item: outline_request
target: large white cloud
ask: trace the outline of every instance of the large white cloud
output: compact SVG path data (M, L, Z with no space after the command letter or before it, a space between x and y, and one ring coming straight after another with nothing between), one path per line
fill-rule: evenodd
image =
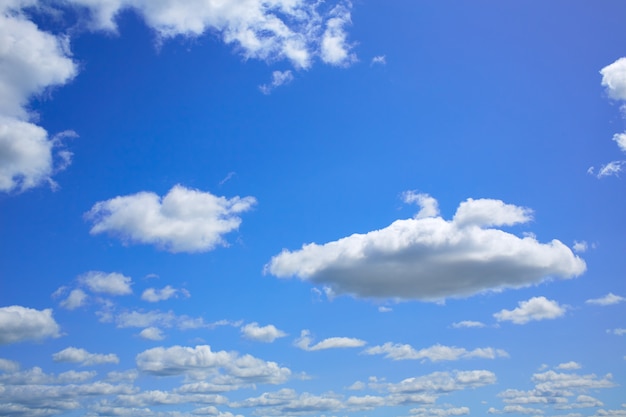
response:
M235 352L220 351L214 352L207 344L194 347L175 346L167 348L159 347L147 350L136 355L137 368L144 373L163 376L174 375L185 375L192 378L203 379L210 377L228 377L224 380L237 381L241 383L268 383L277 384L285 382L291 376L291 372L288 368L280 367L276 362L264 361L250 355L240 355Z
M508 310L504 309L493 315L499 321L510 321L516 324L525 324L531 321L537 321L562 317L566 311L566 307L559 305L557 301L550 300L542 296L540 297L534 297L526 301L522 301L518 303L518 307L512 310Z
M135 243L152 244L172 252L202 252L212 250L218 245L226 245L222 235L237 229L241 222L240 213L250 210L257 201L252 197L234 197L230 199L216 196L210 193L186 188L177 184L162 198L152 192L142 192L132 195L116 197L112 199L96 203L86 215L94 224L90 234L108 233L119 237L124 241Z
M109 30L116 30L115 17L123 10L132 9L142 16L148 26L155 30L161 38L168 38L178 36L198 36L207 32L218 33L226 44L234 44L244 57L271 60L288 59L297 68L307 68L311 66L314 57L319 56L324 62L335 65L346 65L354 59L350 51L351 45L346 41L347 35L344 28L350 21L350 2L338 2L333 8L316 1L298 0L196 0L183 2L174 0L155 1L149 0L68 0L69 3L86 7L91 11L91 23L94 27Z
M34 1L14 1L0 3L0 83L0 191L25 190L49 182L53 184L51 177L56 170L61 169L69 163L70 153L64 150L56 154L63 160L55 167L54 148L60 142L49 136L45 129L30 122L33 117L27 107L32 96L40 93L52 86L65 84L75 76L77 69L70 55L66 39L40 30L36 25L20 14L19 8L37 3Z
M389 227L363 234L356 234L321 245L313 243L303 245L302 249L294 251L284 250L266 265L265 272L282 278L294 276L319 284L328 285L337 293L347 293L362 297L434 300L450 297L462 297L485 291L530 286L551 277L567 279L582 274L586 268L585 262L558 240L540 244L533 236L520 237L497 228L527 222L530 218L530 210L497 200L481 199L469 199L460 205L453 219L449 221L439 217L424 217L395 221ZM432 201L428 200L429 207L436 207Z
M41 340L47 338L60 336L60 327L52 316L52 309L39 310L15 305L0 308L0 345L30 340Z

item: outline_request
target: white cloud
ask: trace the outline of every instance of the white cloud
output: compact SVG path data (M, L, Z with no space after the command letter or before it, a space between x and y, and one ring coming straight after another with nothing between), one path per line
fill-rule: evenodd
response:
M273 89L280 86L290 83L294 78L291 70L285 71L273 71L272 75L272 79L271 83L259 86L260 91L264 94L270 94Z
M11 360L0 358L0 371L6 372L10 372L10 373L18 371L20 367L19 363Z
M67 298L60 302L61 307L65 308L69 310L73 310L84 305L85 305L88 297L86 293L80 289L75 289L70 292Z
M393 311L392 308L384 306L379 306L378 309L379 312L383 313L387 313Z
M86 366L102 364L119 364L119 358L114 354L97 354L91 353L81 348L69 347L52 355L55 362L61 362L80 363L81 366Z
M460 321L462 322L457 322L452 324L453 329L454 328L480 328L485 327L485 324L481 322L475 321Z
M602 77L601 85L605 87L609 97L618 100L626 100L626 58L620 58L613 63L601 69L600 73Z
M341 4L334 7L329 14L330 18L326 21L326 27L321 40L321 57L324 62L334 65L345 66L350 64L356 61L356 55L350 53L351 46L347 41L347 35L344 28L351 23L351 17L349 8L345 4Z
M241 332L244 337L248 339L257 341L261 342L270 343L279 338L284 337L288 334L278 329L273 325L259 326L257 322L253 322L241 327Z
M470 371L436 372L423 376L404 379L400 383L387 384L386 387L390 393L407 394L433 393L438 394L445 393L488 385L495 384L497 380L496 376L493 372L485 370L470 370Z
M620 296L610 293L605 296L600 298L586 300L585 303L590 304L604 306L612 305L620 303L626 301L625 297Z
M439 215L438 203L436 199L429 195L424 193L417 193L414 191L407 191L402 194L402 198L405 203L416 203L420 208L419 212L415 216L416 219L431 217L435 217Z
M446 361L452 361L461 359L476 358L494 359L498 357L509 357L508 353L502 349L484 348L479 348L469 351L464 348L453 347L437 344L430 347L417 350L407 344L394 344L387 342L386 344L370 347L363 352L369 355L384 355L386 358L394 360L428 360L433 362Z
M164 336L162 332L159 328L155 327L150 327L143 329L138 335L144 339L156 341L163 340Z
M581 368L581 365L578 363L573 361L569 361L571 362L563 363L559 364L556 368L556 369L563 370L576 370Z
M60 327L52 316L52 309L39 310L15 305L0 308L0 345L31 340L40 340L51 337L55 338L60 336Z
M423 417L442 417L455 416L466 415L470 414L470 409L467 407L453 407L449 408L414 408L409 411L412 416Z
M617 329L607 330L607 333L616 335L620 336L622 335L626 335L626 329L624 328L615 328Z
M336 411L344 407L342 402L332 394L324 395L315 395L308 393L297 394L293 389L282 389L276 392L267 392L257 397L252 397L236 403L231 404L232 407L244 408L253 408L261 412L265 416L289 416L332 411Z
M617 144L620 149L624 152L626 152L626 133L621 133L613 135L613 139Z
M578 253L583 253L587 251L588 247L588 245L586 241L574 241L573 250Z
M380 55L378 56L374 56L371 61L372 66L373 65L375 64L386 65L386 56L384 55Z
M30 119L37 118L27 110L29 99L52 86L64 84L72 79L77 72L75 64L70 57L65 38L44 32L14 9L26 4L15 3L12 5L5 3L0 6L0 61L2 65L0 72L0 191L7 192L18 190L22 191L46 183L54 184L51 178L55 171L62 169L69 161L70 152L62 151L55 155L63 160L55 166L55 156L53 149L61 143L57 140L49 138L45 129L32 123Z
M352 348L365 346L366 342L357 338L339 337L333 337L325 339L311 346L313 340L309 330L302 330L299 338L294 341L294 345L306 351L314 351L338 348Z
M126 196L120 196L109 200L96 203L85 216L95 223L91 230L91 234L108 233L119 237L123 240L131 243L152 244L171 252L205 252L213 249L218 245L226 245L222 235L237 229L242 221L237 214L250 210L257 201L252 197L235 197L230 199L176 185L162 198L153 193L143 192Z
M274 0L253 0L231 1L211 0L190 3L171 0L156 2L149 0L71 0L71 3L88 7L92 15L92 25L99 29L116 30L115 17L121 10L131 8L140 14L148 26L155 30L162 39L178 36L196 37L208 32L219 34L226 44L234 44L244 57L273 61L287 59L297 68L307 68L311 66L313 57L320 56L325 63L340 64L350 60L350 46L347 42L344 27L350 20L350 2L341 3L328 12L320 11L320 3L312 1Z
M540 243L532 236L521 237L489 226L501 226L527 222L530 218L530 210L504 203L498 200L469 199L460 205L452 221L447 221L440 217L398 220L386 228L363 234L356 234L322 245L313 243L303 245L302 249L293 252L286 250L272 258L265 268L265 272L282 278L294 276L319 284L329 285L337 294L347 293L362 297L438 300L447 297L463 297L490 290L496 291L505 288L520 288L541 282L550 277L569 278L583 274L586 264L559 240L553 240L549 243Z
M619 176L619 174L622 170L623 165L626 164L626 161L612 161L602 166L598 172L597 178L601 178L609 176Z
M142 300L150 302L157 302L167 300L175 296L181 291L168 285L161 289L151 288L146 289L142 294L141 297Z
M137 368L144 373L161 376L185 375L195 379L205 379L212 375L219 377L220 370L227 376L240 383L264 383L277 384L285 382L291 375L289 368L281 367L276 362L267 362L249 355L239 356L236 352L218 351L214 353L208 345L199 345L194 348L190 347L176 346L168 348L158 347L139 353L136 357Z
M132 285L132 279L120 273L109 273L98 271L89 271L78 278L79 282L91 291L95 293L101 293L115 296L132 294L131 283Z
M516 324L525 324L531 321L535 321L558 318L563 316L566 311L566 307L560 305L555 301L546 299L544 296L539 297L534 297L526 301L522 301L518 303L518 307L513 310L508 310L504 309L493 316L499 321L510 321Z

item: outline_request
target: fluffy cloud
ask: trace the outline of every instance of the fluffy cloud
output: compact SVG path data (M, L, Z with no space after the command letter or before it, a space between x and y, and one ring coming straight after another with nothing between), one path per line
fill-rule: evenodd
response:
M246 325L241 327L241 332L244 337L248 339L257 341L262 342L270 343L278 338L285 337L287 334L282 331L278 329L273 325L260 326L255 322Z
M582 274L586 268L584 261L558 240L543 244L530 235L522 238L494 227L526 223L530 218L530 210L494 200L482 199L469 199L460 205L453 219L449 222L440 217L425 217L396 221L386 228L363 234L356 234L322 245L311 243L294 252L286 250L272 258L265 268L265 272L281 278L295 276L314 283L329 285L337 294L348 293L362 297L391 297L403 299L437 300L447 297L463 297L489 290L522 287L541 282L549 277L570 278ZM421 214L428 206L427 214L434 211L432 202L423 203Z
M143 329L139 334L140 337L144 339L156 341L163 340L164 336L162 332L159 328L155 327L150 327Z
M69 310L73 310L82 306L85 305L88 298L87 294L83 290L79 289L74 289L69 293L68 297L60 302L61 307L65 308Z
M600 73L602 77L601 85L605 87L609 97L618 100L626 100L626 58L620 58L613 63L601 69Z
M132 282L131 278L118 273L107 273L99 271L91 271L79 277L79 282L91 291L95 293L101 293L115 296L132 294L132 290L130 286Z
M180 293L186 296L189 296L189 293L185 290L179 290L168 285L161 289L151 288L145 289L141 296L142 300L150 302L157 302L167 300L178 295Z
M576 370L581 368L581 365L578 363L573 361L569 361L571 362L563 363L559 364L556 368L556 369L563 370Z
M600 298L586 300L585 303L590 304L604 306L612 305L620 303L626 301L625 297L620 296L610 293L605 296Z
M565 314L566 310L565 306L561 306L555 301L546 299L546 298L542 296L540 297L534 297L526 301L522 301L518 303L518 307L512 310L507 310L505 309L493 315L499 321L510 321L516 324L525 324L531 321L536 321L548 319L553 319L561 317Z
M440 394L445 393L488 385L496 383L497 379L493 372L485 370L469 370L471 371L436 372L424 376L408 378L398 383L387 385L388 391L392 393L410 394L417 393L429 393Z
M197 37L207 32L219 34L225 43L234 44L244 57L274 61L288 58L296 68L310 68L314 56L320 56L324 62L335 65L349 64L354 58L350 51L351 45L346 42L347 35L344 28L350 22L350 2L340 3L324 12L319 2L311 1L276 0L254 0L232 1L211 0L191 3L169 0L156 2L149 0L73 0L69 2L90 9L93 27L109 30L116 30L115 17L121 10L131 8L142 16L149 27L156 31L161 38L181 36Z
M25 341L30 340L39 340L51 337L60 337L60 328L52 316L52 309L38 310L15 305L0 308L0 345Z
M234 382L245 383L266 383L277 384L285 382L291 375L289 368L281 367L276 362L267 362L249 355L240 356L235 352L219 351L213 352L208 344L194 347L175 346L168 348L158 347L139 353L136 357L137 368L142 372L149 374L162 376L183 375L193 378L204 379L210 376L224 376L232 378Z
M213 249L218 245L226 245L222 235L237 229L242 221L237 214L250 210L257 201L252 197L235 197L230 199L176 185L162 198L153 193L143 192L126 196L120 196L109 200L96 203L86 215L94 224L90 234L108 233L119 237L126 242L156 245L161 248L173 252L205 252Z
M114 354L98 354L90 353L84 349L72 347L69 347L52 355L55 362L61 362L80 363L81 366L86 366L102 364L119 364L119 358Z
M320 396L307 393L298 394L292 389L282 389L276 392L267 392L257 397L249 398L243 401L231 404L231 406L239 408L249 408L262 409L262 415L282 416L289 415L297 415L322 412L341 409L343 405L341 401L331 395L322 395Z
M360 339L344 337L333 337L325 339L311 346L313 339L311 338L309 330L302 330L299 338L294 343L295 346L307 351L313 351L338 348L352 348L365 346L366 342Z
M77 71L68 51L66 38L43 32L32 22L26 19L19 11L19 6L29 6L31 2L4 2L0 7L0 61L2 65L0 69L0 191L25 190L47 182L54 184L51 178L55 171L61 169L68 164L71 154L66 151L57 152L56 157L62 160L55 168L55 149L61 142L49 136L45 129L30 122L33 117L27 107L30 98L52 86L64 84L73 78Z
M501 349L485 348L479 348L469 351L464 348L446 346L438 344L430 347L418 350L407 344L393 344L388 342L382 345L370 347L363 352L370 355L385 355L385 357L394 360L429 360L433 362L448 361L471 358L479 358L494 359L498 357L509 357L508 353Z

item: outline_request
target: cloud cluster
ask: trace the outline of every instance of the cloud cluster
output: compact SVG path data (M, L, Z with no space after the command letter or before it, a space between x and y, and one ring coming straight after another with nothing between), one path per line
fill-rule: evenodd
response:
M252 197L234 197L230 199L176 185L162 198L152 192L143 192L126 196L119 196L112 199L96 203L85 217L95 223L90 230L91 234L107 233L119 237L125 242L146 244L151 244L174 253L183 252L205 252L213 249L218 245L226 245L223 235L237 229L241 223L240 213L250 210L257 201Z
M276 363L259 359L249 355L240 356L236 352L218 351L214 353L208 345L200 345L195 347L174 346L169 348L159 347L147 350L138 354L136 358L137 368L143 373L160 376L184 375L193 379L206 379L212 377L215 383L227 381L231 384L236 381L242 384L267 383L272 384L279 384L285 382L291 375L291 371L285 367L281 367Z
M432 362L447 361L453 361L461 359L479 358L488 359L494 359L500 357L509 357L506 351L489 347L485 348L479 348L469 351L464 348L453 347L437 344L430 347L417 350L407 344L394 344L389 342L382 345L370 347L364 351L365 354L372 355L382 355L386 358L394 360L428 360Z
M79 276L76 281L78 288L72 289L66 297L60 301L61 307L72 310L86 305L90 297L85 291L89 291L93 294L112 296L120 296L132 294L132 279L118 272L89 271ZM53 293L53 297L57 298L65 295L69 289L67 286L62 286Z
M546 298L542 296L540 297L534 297L526 301L522 301L518 303L518 307L512 310L508 310L504 309L493 315L499 321L510 321L516 324L525 324L531 321L537 321L562 317L566 311L566 307L560 305L555 301L546 299Z
M60 327L53 317L51 309L38 310L21 306L15 305L14 306L0 307L0 345L20 342L25 341L35 341L50 338L60 337Z
M581 274L586 270L585 262L558 240L540 244L533 236L520 237L497 228L529 222L531 213L529 209L489 199L470 199L460 204L452 220L445 220L436 214L436 203L423 196L414 199L422 206L416 218L395 221L389 227L363 234L356 234L321 245L310 243L295 251L284 250L272 258L265 268L265 272L282 278L294 276L318 284L328 285L338 294L346 293L361 297L436 300L448 297L463 297L490 290L495 291L507 288L518 288L538 283L550 277L570 279Z
M0 3L0 95L0 192L22 191L48 182L54 184L51 178L55 171L62 169L68 164L71 156L69 152L58 149L61 144L59 139L51 138L45 129L35 124L36 116L29 111L28 106L31 97L42 93L47 89L67 83L77 74L77 67L69 52L67 38L45 32L21 13L21 7L34 5L37 1L14 1Z

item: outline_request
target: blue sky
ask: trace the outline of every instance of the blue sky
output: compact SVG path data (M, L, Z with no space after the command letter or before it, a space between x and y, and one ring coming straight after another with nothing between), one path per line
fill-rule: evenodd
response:
M626 416L626 264L624 172L626 165L626 60L624 2L454 1L167 0L0 0L0 416L435 416Z

